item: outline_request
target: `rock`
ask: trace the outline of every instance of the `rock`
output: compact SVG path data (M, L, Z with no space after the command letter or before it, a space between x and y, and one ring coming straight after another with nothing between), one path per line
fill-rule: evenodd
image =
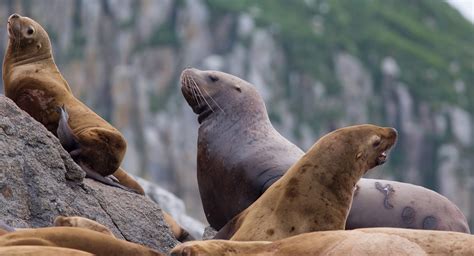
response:
M172 193L148 181L138 177L135 177L140 184L144 189L147 196L162 207L164 211L168 212L178 223L192 235L196 238L201 238L205 228L205 225L201 222L193 218L186 214L185 204L182 200Z
M469 147L472 143L472 136L473 138L472 131L473 130L472 125L471 117L470 113L465 110L458 107L452 106L449 110L450 117L452 121L451 122L451 128L454 136L457 141L458 142L465 147Z
M76 215L86 217L97 221L108 227L118 238L141 244L166 253L177 244L168 227L164 222L160 207L148 198L97 182L88 178L84 179L85 174L73 161L68 154L60 145L59 141L39 123L17 107L10 99L0 95L0 172L0 220L14 227L43 227L50 226L56 216L61 215L71 216Z
M347 116L345 120L347 124L360 123L364 123L368 121L369 114L368 111L368 103L371 99L373 94L372 78L358 59L351 55L346 53L337 54L334 60L336 73L343 89L342 95L344 103L346 107L345 111Z
M211 226L207 226L204 231L203 235L202 236L202 240L209 240L213 238L214 238L217 233L217 231L213 228Z

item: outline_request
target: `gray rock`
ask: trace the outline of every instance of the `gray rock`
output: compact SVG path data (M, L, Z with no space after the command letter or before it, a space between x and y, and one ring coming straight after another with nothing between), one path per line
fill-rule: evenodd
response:
M345 110L347 116L346 118L347 124L359 123L363 123L367 122L369 116L368 109L368 103L371 99L373 94L372 78L358 59L351 55L346 53L340 53L334 58L336 74L343 88L342 95L346 109Z
M160 207L146 197L135 194L88 179L84 179L85 174L73 161L68 154L60 145L58 140L39 123L17 107L12 101L0 95L0 173L0 220L14 227L41 227L50 226L56 216L63 215L70 216L74 215L87 217L105 225L119 238L144 245L166 253L177 244L168 227L164 222Z
M472 129L473 131L472 124L470 113L465 110L458 107L452 106L449 110L450 117L452 120L451 126L453 134L457 141L467 148L472 142Z
M191 217L186 213L185 204L182 200L172 193L148 181L138 177L135 177L140 184L144 189L147 196L162 207L164 211L168 212L178 223L192 235L196 238L200 239L205 229L205 225L201 222Z
M213 238L214 238L214 237L217 233L217 231L210 226L207 226L204 231L203 235L202 236L202 240L209 240Z

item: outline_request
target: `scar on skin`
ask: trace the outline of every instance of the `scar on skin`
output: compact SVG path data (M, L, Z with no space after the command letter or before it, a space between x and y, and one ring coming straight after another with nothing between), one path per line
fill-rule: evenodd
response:
M389 184L388 184L385 186L378 182L375 182L375 186L377 190L384 194L384 207L387 209L392 209L394 205L390 204L389 200L391 196L395 191L391 185Z

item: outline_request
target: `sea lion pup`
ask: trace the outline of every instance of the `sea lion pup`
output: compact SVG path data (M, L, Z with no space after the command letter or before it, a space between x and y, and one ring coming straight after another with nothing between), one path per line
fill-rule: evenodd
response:
M347 218L352 201L355 183L369 170L386 162L387 152L396 143L397 133L395 129L379 127L374 125L359 125L339 129L324 136L315 143L302 158L291 167L285 175L276 182L259 198L249 207L221 229L215 238L221 238L242 241L272 241L307 232L331 230L344 230Z
M65 227L74 227L83 228L95 231L111 236L115 238L113 234L108 228L101 224L97 222L90 219L78 216L67 217L65 216L57 216L53 222L53 226L58 227L60 226Z
M237 77L219 71L205 71L189 68L181 73L181 88L183 96L196 114L200 123L198 139L197 174L200 193L206 217L211 226L217 230L221 229L231 219L249 206L271 185L277 180L296 162L303 156L304 152L279 134L270 122L263 100L253 85ZM406 183L399 183L385 180L361 179L358 183L358 191L355 195L347 223L346 229L365 227L395 227L446 230L450 231L469 232L469 227L466 218L452 202L432 190Z
M66 248L47 246L8 246L6 247L0 247L0 255L17 256L51 256L55 255L68 256L93 256L93 254L86 252L78 250Z
M10 98L21 108L42 124L51 132L56 135L61 113L57 112L58 107L65 106L69 114L68 123L76 139L78 148L73 148L73 151L69 151L74 160L81 166L88 176L102 182L119 187L115 182L102 178L117 172L121 175L127 175L119 168L126 150L126 143L121 133L74 97L68 84L62 76L55 63L53 57L51 44L47 33L40 24L27 17L23 17L17 14L9 16L7 27L9 38L3 64L3 78L5 95ZM133 183L133 187L139 184L129 176L129 181ZM130 184L121 183L123 186L131 188Z
M82 228L66 227L50 227L46 228L40 228L13 232L0 236L0 246L31 245L39 245L61 247L79 250L91 253L97 255L102 255L106 256L111 255L128 255L132 256L139 255L163 255L161 253L141 245L114 238L108 235Z
M171 252L171 256L220 256L243 255L251 256L255 255L276 256L305 255L362 255L398 256L405 255L409 256L428 255L474 255L474 236L457 232L437 231L420 230L393 228L372 228L364 229L337 231L326 231L307 233L272 242L260 241L245 242L221 240L196 241L184 243L175 247Z

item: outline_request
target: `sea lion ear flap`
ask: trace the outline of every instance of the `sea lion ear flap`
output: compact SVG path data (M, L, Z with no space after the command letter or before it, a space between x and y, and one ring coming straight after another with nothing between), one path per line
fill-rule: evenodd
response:
M358 152L356 156L356 160L359 160L362 156L362 152Z
M36 46L36 47L38 50L42 48L42 44L40 43L39 42Z
M242 92L242 89L240 85L236 84L234 84L234 88L239 92Z

